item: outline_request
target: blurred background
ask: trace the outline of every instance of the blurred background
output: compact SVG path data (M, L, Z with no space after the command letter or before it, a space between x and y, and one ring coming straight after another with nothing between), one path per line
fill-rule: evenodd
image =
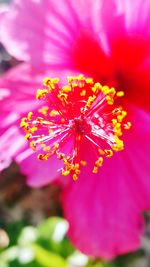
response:
M105 262L100 259L96 259L90 258L75 249L67 238L66 234L69 226L67 222L62 218L62 214L60 202L60 189L55 185L51 185L38 189L33 189L28 187L25 182L25 177L22 176L16 163L12 163L11 166L0 174L0 267L87 267L150 267L150 216L147 212L145 215L146 227L142 242L142 246L140 250L126 255L121 256L110 262ZM0 76L9 69L17 64L16 60L7 53L0 42ZM1 5L11 0L0 0Z

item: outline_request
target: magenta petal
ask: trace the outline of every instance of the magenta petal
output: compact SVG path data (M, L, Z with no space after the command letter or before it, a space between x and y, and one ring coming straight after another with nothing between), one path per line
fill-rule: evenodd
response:
M91 151L91 154L88 153L87 159L88 159L88 166L80 176L78 182L72 182L64 191L62 199L63 200L64 214L70 225L69 236L73 243L82 251L87 254L94 256L99 256L108 259L112 258L119 254L125 253L137 249L140 245L140 236L143 229L142 224L141 212L146 208L148 208L148 199L150 194L149 177L150 169L149 160L147 156L150 150L149 135L150 137L150 127L148 127L150 120L150 116L142 111L136 109L132 109L134 119L132 132L127 135L125 142L125 151L116 153L111 159L106 159L103 166L100 170L98 176L90 173L91 162L93 161L92 149L85 147L85 151ZM87 153L83 152L84 157ZM134 128L134 123L136 124Z
M79 182L73 183L64 191L63 198L64 216L70 222L69 236L72 242L83 252L89 255L110 259L120 254L137 249L140 244L140 237L142 229L142 223L140 215L139 206L134 197L130 188L130 180L133 176L129 176L122 158L116 157L111 160L115 163L108 164L103 167L99 175L94 175L87 172L79 178Z

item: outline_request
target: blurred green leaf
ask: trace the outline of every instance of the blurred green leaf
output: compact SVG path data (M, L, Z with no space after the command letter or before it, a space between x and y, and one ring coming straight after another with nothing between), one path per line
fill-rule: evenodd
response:
M37 230L38 230L38 239L37 243L49 251L50 250L61 255L61 256L65 258L69 256L74 250L73 246L70 243L66 237L66 233L68 228L68 223L64 219L57 217L51 217L40 224Z
M46 250L35 244L33 246L32 244L33 251L34 249L36 261L40 264L41 264L41 267L57 267L55 266L62 267L67 267L67 265L64 259L60 256L51 252L49 252Z
M17 221L13 222L7 225L6 230L8 234L10 241L9 247L10 246L16 245L18 238L22 230L25 226L26 225L25 222L21 221Z

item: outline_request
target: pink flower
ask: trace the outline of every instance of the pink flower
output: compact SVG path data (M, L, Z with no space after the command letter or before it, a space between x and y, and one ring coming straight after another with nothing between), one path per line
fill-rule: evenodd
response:
M150 194L149 177L150 169L149 158L150 144L149 140L150 134L149 94L150 80L149 74L150 68L150 34L149 30L150 8L150 1L132 0L99 0L95 1L89 0L62 0L60 5L54 0L29 0L25 1L17 0L12 3L10 10L4 14L1 20L1 40L9 52L18 59L25 62L9 72L0 81L1 88L9 91L11 95L1 100L1 130L4 140L2 147L3 158L8 160L12 157L20 163L23 172L28 175L29 184L38 186L55 179L58 174L57 169L62 168L61 161L56 162L53 156L47 161L38 162L35 157L22 141L22 133L17 130L20 118L30 110L36 110L40 102L36 103L33 96L36 88L40 86L42 76L60 77L63 84L66 77L78 73L84 73L87 77L92 77L103 85L114 86L117 91L122 90L126 93L122 104L128 112L128 118L132 123L132 128L124 137L125 150L116 152L112 158L105 159L103 165L97 174L92 173L94 153L89 142L80 152L80 157L84 159L87 163L77 182L63 178L68 183L64 188L62 197L64 214L70 223L69 235L74 244L84 252L90 255L103 257L109 259L119 254L134 250L139 247L143 230L142 211L150 208ZM18 139L18 148L13 150L13 142Z

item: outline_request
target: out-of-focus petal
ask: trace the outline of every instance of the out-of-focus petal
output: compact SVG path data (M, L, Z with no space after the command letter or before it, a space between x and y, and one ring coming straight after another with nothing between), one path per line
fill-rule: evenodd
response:
M83 171L77 182L70 183L64 191L62 199L63 200L64 214L70 224L69 236L74 244L83 252L93 256L98 256L111 259L117 255L137 249L140 245L140 237L142 229L142 220L140 212L150 205L148 200L150 191L149 180L149 172L150 166L148 156L150 149L149 137L150 135L150 127L148 127L150 120L150 115L135 108L129 110L131 120L133 115L133 127L131 131L125 138L125 150L122 152L118 152L110 159L106 159L97 176L89 172L92 164L93 158L92 152L86 156L86 152L82 151L83 157L87 159L88 164L85 172ZM87 145L85 151L92 151Z
M43 79L42 74L40 75L30 68L30 66L26 64L22 64L12 69L5 74L0 78L0 82L1 98L0 113L1 123L0 128L3 128L14 123L20 119L20 117L27 113L31 108L34 109L38 107L39 103L35 101L35 96L37 88L41 85L42 77ZM17 123L18 128L19 128L19 124Z
M150 35L149 25L150 17L150 4L149 0L145 0L144 2L141 0L132 0L134 1L126 0L106 0L102 1L101 9L100 18L101 23L97 24L100 25L103 30L107 40L111 41L116 38L120 36L129 35L137 35L149 37Z
M19 132L19 129L15 126L10 127L10 128L3 132L0 131L0 171L1 171L9 166L12 160L13 158L14 160L14 155L20 151L25 145L24 139Z
M48 161L39 161L36 156L36 152L35 154L31 149L28 149L23 152L19 154L18 155L16 158L17 164L18 162L21 169L21 172L27 177L27 181L28 185L34 187L38 187L46 185L51 182L58 178L61 174L60 167L61 169L63 164L62 161L59 161L56 156L52 156Z
M10 6L10 10L6 13L1 25L1 38L3 43L9 52L18 59L27 61L31 61L34 66L43 68L53 64L53 68L56 65L66 65L66 61L71 68L71 59L70 55L73 42L75 37L78 32L78 21L75 13L71 6L70 2L65 0L61 0L60 4L53 0L42 0L38 1L32 0L22 1L18 0L14 0Z

